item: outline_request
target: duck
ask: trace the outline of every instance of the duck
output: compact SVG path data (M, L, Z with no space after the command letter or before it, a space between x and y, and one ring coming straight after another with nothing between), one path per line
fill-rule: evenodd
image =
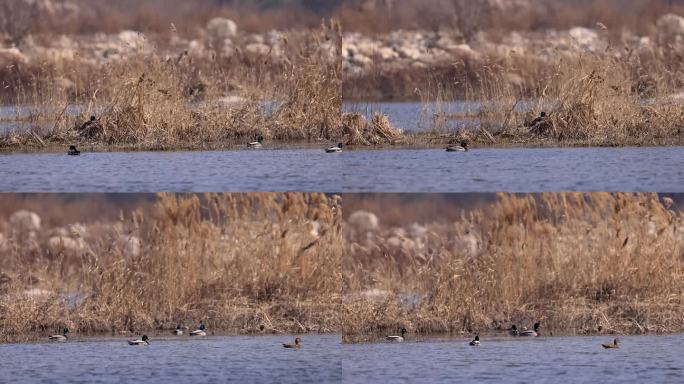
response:
M533 326L533 330L528 330L524 327L523 330L519 332L519 336L535 337L539 335L540 322L538 320Z
M460 144L456 145L451 145L447 146L446 151L449 152L467 152L468 150L468 143L465 141L461 141Z
M248 147L253 148L262 148L263 146L264 137L260 135L257 139L257 141L248 143Z
M174 335L179 335L177 336L183 335L183 330L180 324L178 324L176 328L173 332Z
M91 116L89 120L83 123L80 128L81 131L86 129L93 125L97 122L97 119L95 115Z
M615 349L619 348L619 341L616 337L614 340L612 344L601 344L604 349Z
M149 345L149 339L147 335L143 335L142 338L128 341L128 344L132 346L145 345Z
M292 349L297 349L301 348L301 340L298 336L295 340L294 344L283 344L284 349L285 348Z
M541 111L540 116L536 118L529 124L528 128L533 128L537 125L543 122L546 118L546 112Z
M69 329L68 328L64 328L62 334L53 335L49 336L49 340L52 341L58 341L63 342L61 341L66 341L68 338L67 334L69 333Z
M519 332L516 325L514 323L509 330L509 335L514 336L518 336L519 334Z
M206 328L202 321L200 324L198 330L190 331L189 335L192 336L206 336L206 332L205 330Z
M395 335L387 336L385 339L390 342L403 342L404 340L404 336L406 332L406 330L405 328L401 328L400 333L401 335L399 336Z
M342 143L338 143L337 146L335 146L325 149L325 152L328 153L338 153L342 152L343 145Z
M471 346L480 346L480 340L479 335L476 335L474 339L468 344Z
M79 156L81 153L74 144L69 147L68 155L71 156Z

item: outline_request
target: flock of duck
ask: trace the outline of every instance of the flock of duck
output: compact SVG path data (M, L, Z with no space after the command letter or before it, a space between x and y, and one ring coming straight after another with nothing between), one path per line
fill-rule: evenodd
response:
M132 340L127 341L128 345L133 346L145 346L150 345L149 337L146 335L142 335L142 337ZM69 328L64 328L62 334L56 334L48 337L49 341L58 342L66 342L68 339ZM202 321L198 328L189 332L188 336L207 336L206 327ZM287 343L282 344L283 347L287 349L300 349L302 346L301 338L296 337L293 344ZM173 332L173 334L177 336L182 336L184 333L184 329L179 323Z
M540 321L537 321L531 330L523 327L520 331L514 323L508 331L510 336L519 337L536 337L540 335ZM407 330L404 328L400 328L400 335L394 335L386 336L385 340L389 342L404 342ZM603 344L600 345L605 349L615 349L619 348L619 341L616 337L613 341L613 343ZM473 340L469 342L470 346L481 346L480 336L476 335Z
M462 141L458 144L450 145L446 147L446 152L466 152L469 150L467 141ZM260 135L256 139L256 141L251 142L247 143L247 147L253 149L259 149L264 147L264 137ZM325 153L341 153L343 150L344 144L339 142L336 146L325 148ZM69 149L67 153L70 156L77 156L81 155L81 151L77 149L76 145L70 145ZM93 115L88 122L83 123L83 127L86 127L95 123L97 118Z

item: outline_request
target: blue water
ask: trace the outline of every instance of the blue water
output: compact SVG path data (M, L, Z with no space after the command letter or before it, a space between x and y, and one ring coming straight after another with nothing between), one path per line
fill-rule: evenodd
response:
M348 150L339 154L326 154L320 149L295 149L194 152L133 152L85 153L79 157L70 157L63 154L0 154L0 192L206 192L286 191L345 192L484 192L623 191L684 192L684 147L628 148L473 149L466 153L448 153L441 149L427 150L400 149L374 150Z
M523 338L482 339L481 347L470 347L467 340L453 340L418 342L390 343L347 345L342 346L344 383L474 383L478 382L509 383L684 383L684 365L681 358L684 353L684 335L667 336L650 336L620 337L621 349L605 350L599 344L613 341L613 336L593 337Z
M289 336L192 338L185 336L174 339L169 337L163 340L152 338L150 346L129 346L125 339L71 341L63 343L45 343L0 345L0 382L15 383L113 383L130 382L153 383L257 383L263 382L284 383L339 383L342 378L342 367L339 352L340 337L336 336L303 336L303 348L299 350L286 350L281 344L292 342L293 338Z

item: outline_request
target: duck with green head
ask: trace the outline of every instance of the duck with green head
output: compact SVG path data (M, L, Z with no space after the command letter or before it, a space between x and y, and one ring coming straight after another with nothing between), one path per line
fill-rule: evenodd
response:
M199 328L196 330L190 331L189 335L192 336L206 336L206 328L203 322L200 322Z
M143 335L142 338L134 340L128 341L128 344L132 346L149 345L149 339L147 335Z
M447 146L446 151L449 152L466 152L469 150L467 141L461 141L459 145L451 145Z
M405 328L401 328L400 331L400 335L395 335L387 336L385 339L390 342L403 342L405 333L407 332Z
M480 346L480 340L479 335L476 335L474 339L468 344L471 346Z
M52 341L66 341L68 338L69 329L65 327L63 330L63 332L60 336L59 334L49 336L49 340Z

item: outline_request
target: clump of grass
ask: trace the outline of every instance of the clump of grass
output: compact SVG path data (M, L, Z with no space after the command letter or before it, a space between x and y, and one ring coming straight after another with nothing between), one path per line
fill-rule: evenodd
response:
M285 332L334 332L340 329L339 309L342 253L340 198L321 194L213 194L180 196L162 193L153 207L133 212L124 224L103 224L110 232L139 235L142 246L139 254L131 254L105 234L85 238L87 247L75 256L52 253L40 237L32 244L17 244L3 251L4 271L12 282L0 299L0 339L5 340L23 340L43 336L64 326L81 333L174 329L178 322L191 326L203 319L211 331L236 333ZM74 292L84 295L84 301L75 305L68 304L64 296ZM38 295L22 296L30 288L41 289Z
M422 333L445 332L453 333L504 330L512 324L527 325L541 319L546 333L621 333L676 332L684 329L682 318L684 263L684 216L671 208L671 202L654 194L562 193L533 196L499 195L498 201L485 208L474 209L455 222L427 224L421 231L412 230L408 224L400 228L381 228L358 237L358 231L347 231L349 254L344 263L345 300L343 305L345 333L351 336L393 332L400 326Z
M359 113L347 113L342 116L345 135L344 134L346 145L363 145L396 144L402 142L405 136L402 131L392 126L387 116L378 113L374 113L370 123L365 116Z

